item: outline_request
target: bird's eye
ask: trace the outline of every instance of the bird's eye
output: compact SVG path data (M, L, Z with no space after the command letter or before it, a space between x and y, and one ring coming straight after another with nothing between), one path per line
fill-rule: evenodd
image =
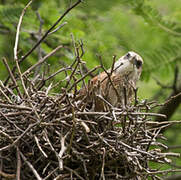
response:
M142 61L138 60L136 62L136 67L139 69L142 65Z
M126 54L126 59L130 58L131 54L129 53Z

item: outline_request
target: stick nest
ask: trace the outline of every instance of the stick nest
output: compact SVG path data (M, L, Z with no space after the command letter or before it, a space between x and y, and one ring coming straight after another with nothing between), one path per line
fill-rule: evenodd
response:
M16 63L17 73L13 73L10 69L6 59L2 59L9 73L10 80L5 83L0 82L0 132L1 136L0 141L1 165L0 175L5 178L13 179L18 176L24 179L107 179L131 179L131 180L152 178L153 179L161 179L157 175L161 173L167 173L167 171L159 171L150 167L148 162L167 163L171 163L169 156L180 156L175 153L163 153L162 150L168 148L158 140L166 140L160 132L162 128L166 127L171 124L169 122L161 123L151 121L154 116L165 116L161 114L151 113L150 110L157 105L152 102L143 101L139 102L135 91L135 101L133 105L122 108L109 107L107 112L96 112L94 109L94 101L90 102L76 99L77 95L77 87L78 83L85 84L85 78L98 68L98 67L83 74L81 69L83 63L81 59L82 55L79 52L83 45L75 48L77 51L75 61L69 66L61 69L47 77L40 74L33 78L31 73L41 64L38 63L29 68L25 73L21 73L18 63ZM50 93L57 88L49 80L59 73L67 73L66 84L59 94ZM100 100L106 102L103 96ZM102 64L99 68L105 69Z

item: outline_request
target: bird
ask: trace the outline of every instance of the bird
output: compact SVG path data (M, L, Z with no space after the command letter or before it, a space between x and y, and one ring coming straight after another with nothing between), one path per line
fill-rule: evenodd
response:
M112 66L112 67L105 71L92 78L89 82L87 86L81 89L80 90L78 94L78 99L87 104L92 104L92 108L96 111L106 111L108 108L108 106L115 107L125 107L126 105L130 105L132 101L134 93L134 89L136 89L136 84L137 82L140 78L142 71L143 60L141 56L135 52L131 51L130 51L124 55L115 62Z

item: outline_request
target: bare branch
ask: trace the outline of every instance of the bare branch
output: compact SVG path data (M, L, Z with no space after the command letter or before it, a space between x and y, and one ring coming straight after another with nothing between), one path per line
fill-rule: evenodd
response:
M14 59L17 60L18 60L17 54L18 50L18 46L19 38L20 30L23 18L27 8L31 5L32 1L33 0L29 1L29 2L25 7L22 12L20 17L19 20L16 33L16 38L14 48Z

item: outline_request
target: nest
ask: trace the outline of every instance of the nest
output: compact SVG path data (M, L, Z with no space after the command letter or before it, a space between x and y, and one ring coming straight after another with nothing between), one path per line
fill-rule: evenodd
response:
M82 63L85 69L85 65L80 58L84 55L79 53L82 45L76 47L77 52L75 60L70 66L61 69L47 77L39 74L37 78L32 78L31 73L40 63L35 64L23 73L20 71L19 64L16 62L17 73L13 73L5 58L3 61L9 73L9 77L11 81L7 79L5 83L0 82L0 132L1 136L0 141L1 165L0 175L5 178L14 179L14 178L29 179L100 179L127 179L131 180L152 178L153 179L160 179L159 174L171 172L153 169L149 166L149 162L166 163L171 163L169 156L179 156L179 154L161 152L168 147L161 143L160 139L165 140L160 131L169 125L169 122L160 123L152 121L152 117L159 116L165 117L164 115L150 112L151 109L157 105L153 102L139 101L135 89L135 99L132 105L123 107L109 107L106 112L96 112L94 109L94 101L88 102L81 100L77 100L78 93L77 88L78 83L85 84L85 78L98 68L105 69L102 64L84 74L82 72ZM51 80L48 84L46 81L51 79L59 73L66 73L70 75L65 80L66 84L60 93L56 94L51 93L56 87L52 85ZM100 97L102 101L106 102L105 97Z

